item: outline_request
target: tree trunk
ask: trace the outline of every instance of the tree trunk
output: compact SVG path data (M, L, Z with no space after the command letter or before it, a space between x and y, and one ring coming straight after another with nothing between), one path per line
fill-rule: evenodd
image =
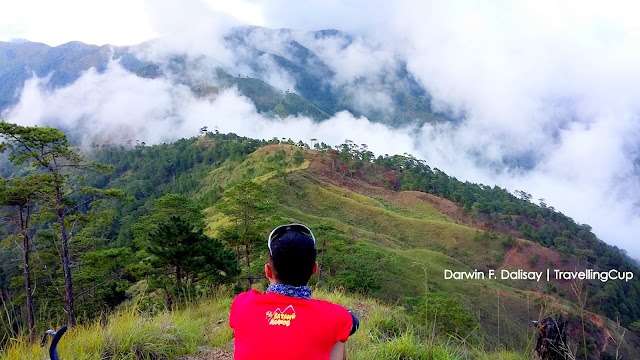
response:
M321 255L320 263L318 267L317 274L317 284L315 285L319 285L322 278L322 270L324 263L324 257L326 250L326 240L323 239Z
M177 264L176 267L176 290L178 290L180 289L181 271L180 267Z
M68 239L69 241L69 235L66 230L65 219L65 215L62 208L62 197L60 187L56 185L56 210L60 227L61 237L61 242L63 253L63 268L65 287L65 305L68 321L68 325L73 328L76 324L76 320L74 312L74 301L73 292L71 271Z
M172 300L170 295L167 289L165 287L164 292L164 297L165 307L169 310L171 310L172 306Z
M23 272L25 281L26 305L27 309L27 317L29 329L29 338L32 343L35 339L34 329L35 327L34 312L32 294L32 290L30 284L31 280L30 279L29 258L30 252L29 245L29 239L28 234L23 233L23 264L24 268Z

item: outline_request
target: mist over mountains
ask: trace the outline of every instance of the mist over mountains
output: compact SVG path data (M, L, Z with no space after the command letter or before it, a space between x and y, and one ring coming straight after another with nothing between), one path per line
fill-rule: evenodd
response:
M365 144L377 154L411 153L457 178L529 192L580 222L591 224L599 238L628 250L637 259L640 249L634 234L640 227L638 119L640 100L630 90L636 77L626 56L597 60L601 50L585 43L551 55L549 49L563 45L563 40L546 39L549 44L534 40L510 54L511 39L490 46L480 41L465 51L465 33L452 28L447 43L436 51L434 33L428 31L420 41L410 36L393 44L395 27L389 33L353 34L337 30L299 31L253 27L226 28L215 24L207 27L188 26L165 37L131 47L95 46L74 42L54 48L35 43L0 43L0 107L3 119L25 125L48 125L60 127L85 144L134 141L157 144L195 135L201 126L258 138L290 138L309 142L313 138L335 146L346 139ZM577 63L576 58L589 55L589 60ZM616 71L609 71L612 62L618 66Z

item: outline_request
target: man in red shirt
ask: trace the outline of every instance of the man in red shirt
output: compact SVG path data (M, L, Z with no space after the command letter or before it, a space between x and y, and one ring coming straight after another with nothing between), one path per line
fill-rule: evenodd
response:
M239 294L234 300L231 307L229 322L230 327L234 329L235 345L234 359L239 360L251 359L308 360L345 359L346 355L344 343L358 328L358 318L343 307L326 301L311 299L311 288L306 286L310 278L317 270L315 239L311 230L301 224L286 224L274 229L268 239L268 260L265 266L265 274L271 283L264 294L254 290Z

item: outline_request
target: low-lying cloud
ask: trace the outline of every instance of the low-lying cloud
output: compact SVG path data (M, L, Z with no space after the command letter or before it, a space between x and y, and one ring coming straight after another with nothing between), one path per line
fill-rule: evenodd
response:
M19 104L5 113L4 118L8 121L24 125L55 126L65 129L75 136L79 136L87 146L115 140L124 143L129 140L154 144L174 141L180 138L195 136L201 127L217 128L220 132L231 132L259 139L290 138L307 142L314 138L333 146L343 143L346 138L359 144L366 143L371 150L379 154L415 153L414 139L407 130L393 130L381 124L370 123L364 116L358 118L345 111L338 113L328 120L318 123L306 117L270 118L258 113L252 101L242 95L234 88L222 90L219 94L203 98L196 97L187 86L174 83L165 78L149 79L139 77L123 68L117 61L112 61L102 74L92 69L86 72L74 83L61 89L51 90L46 86L47 78L33 78L25 83Z

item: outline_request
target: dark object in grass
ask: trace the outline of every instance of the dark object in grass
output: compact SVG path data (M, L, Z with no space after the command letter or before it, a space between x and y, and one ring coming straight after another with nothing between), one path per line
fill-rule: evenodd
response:
M538 329L538 337L535 351L542 360L566 360L568 355L568 349L565 330L566 320L561 316L557 318L548 317L540 321L532 321L533 325Z
M64 334L67 330L67 326L65 325L56 332L52 330L47 330L43 338L41 343L41 347L45 347L49 336L53 336L49 350L49 355L51 360L60 360L57 350L57 346L59 341Z

